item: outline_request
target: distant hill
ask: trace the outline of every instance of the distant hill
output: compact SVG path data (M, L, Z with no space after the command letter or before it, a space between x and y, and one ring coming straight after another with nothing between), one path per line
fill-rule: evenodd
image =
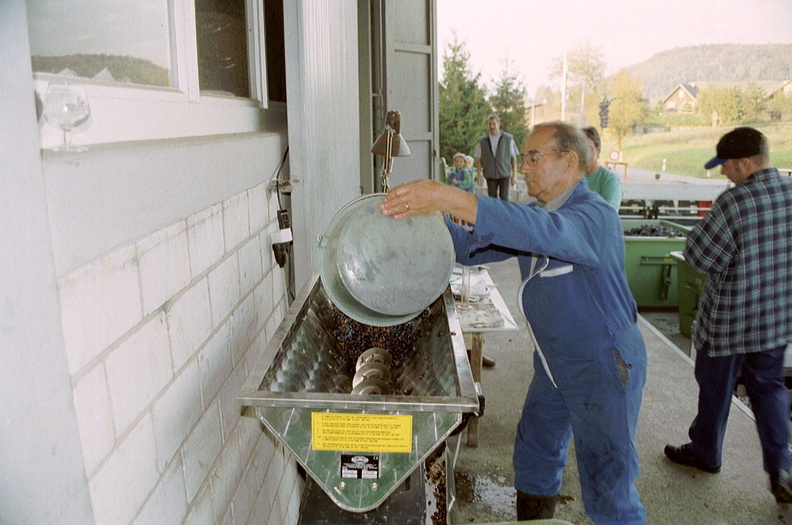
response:
M143 59L134 57L100 54L77 54L65 56L31 56L33 72L58 73L64 70L69 70L79 77L86 78L94 78L104 72L110 74L115 81L136 84L166 87L170 85L168 70ZM98 80L106 80L101 75Z
M644 96L650 100L652 104L666 97L677 84L696 82L738 82L792 79L792 44L775 44L755 45L733 44L710 44L706 45L680 47L661 52L638 64L625 68L631 77L642 78Z

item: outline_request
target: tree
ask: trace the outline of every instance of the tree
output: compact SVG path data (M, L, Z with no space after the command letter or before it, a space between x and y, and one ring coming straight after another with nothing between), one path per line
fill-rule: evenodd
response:
M523 140L528 133L528 125L526 121L526 114L525 89L523 85L517 78L516 74L510 73L507 65L502 74L501 78L497 80L493 92L489 98L489 103L494 113L500 117L501 129L513 135L518 148L521 146Z
M473 74L470 70L469 55L464 42L459 42L454 34L454 41L448 45L443 57L444 74L439 89L439 120L440 154L449 164L456 152L471 154L479 137L485 133L490 108L486 98L486 92L480 83L481 73Z
M745 120L754 120L760 117L767 107L765 90L760 86L750 81L741 95L744 113L743 118Z
M739 86L734 86L730 87L716 86L710 86L702 90L698 95L698 113L708 122L712 122L713 126L721 125L719 126L734 124L739 122L743 119L744 113L742 93Z
M608 87L608 91L612 97L612 101L609 106L608 127L616 137L617 149L621 151L623 138L631 134L635 126L643 122L646 111L645 103L642 97L642 87L640 79L633 79L625 70L621 70L611 81Z
M585 43L574 49L567 56L567 64L568 72L574 82L584 85L586 90L593 92L598 99L602 97L601 89L604 83L604 77L605 67L604 56L601 48L593 46L589 43ZM563 67L563 57L557 57L552 65L550 73L550 78L558 78L562 75Z
M769 102L768 109L772 112L777 114L779 119L788 120L792 114L792 93L786 94L779 92L772 97Z
M567 54L567 66L569 78L568 84L577 84L576 92L569 91L570 108L574 113L582 110L585 121L590 121L588 116L597 110L594 109L604 96L605 72L604 56L601 48L593 46L589 43L584 43ZM560 78L563 73L563 57L556 57L550 71L550 78ZM591 97L586 98L592 92L595 99L592 105ZM576 103L571 101L580 101Z

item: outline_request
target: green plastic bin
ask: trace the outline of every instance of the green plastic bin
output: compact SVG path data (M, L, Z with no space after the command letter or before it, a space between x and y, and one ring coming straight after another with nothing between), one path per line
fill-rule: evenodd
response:
M629 287L639 308L678 308L677 263L671 256L671 252L683 250L686 237L663 237L631 236L625 234L625 270ZM685 234L691 229L667 220L649 219L621 219L623 230L626 232L635 228L647 225L663 226L674 229Z
M672 252L671 255L677 264L678 288L679 322L680 332L690 339L692 330L692 324L696 317L698 309L700 297L707 278L707 274L697 271L689 264L685 260L682 252Z

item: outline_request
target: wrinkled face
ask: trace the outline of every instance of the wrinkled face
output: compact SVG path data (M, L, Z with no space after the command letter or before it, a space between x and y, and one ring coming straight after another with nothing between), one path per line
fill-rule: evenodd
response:
M522 159L519 171L524 175L529 194L543 203L548 203L563 192L574 180L574 172L570 170L567 156L569 152L556 152L553 129L542 129L529 135L523 142Z
M500 132L500 125L498 120L491 118L489 119L488 120L488 129L490 134L494 136L499 134Z

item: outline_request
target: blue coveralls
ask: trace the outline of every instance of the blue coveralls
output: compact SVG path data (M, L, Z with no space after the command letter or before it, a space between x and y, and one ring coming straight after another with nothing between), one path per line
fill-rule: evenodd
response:
M646 348L637 325L637 308L627 284L624 268L625 248L621 223L613 207L590 190L583 179L559 208L551 212L533 205L523 205L480 196L476 221L472 232L448 222L459 263L470 265L518 257L524 283L521 292L521 303L540 350L534 353L534 372L518 427L514 450L515 488L536 497L559 494L571 436L575 437L575 448L585 509L596 524L645 524L645 512L634 484L640 470L634 441L646 372Z

